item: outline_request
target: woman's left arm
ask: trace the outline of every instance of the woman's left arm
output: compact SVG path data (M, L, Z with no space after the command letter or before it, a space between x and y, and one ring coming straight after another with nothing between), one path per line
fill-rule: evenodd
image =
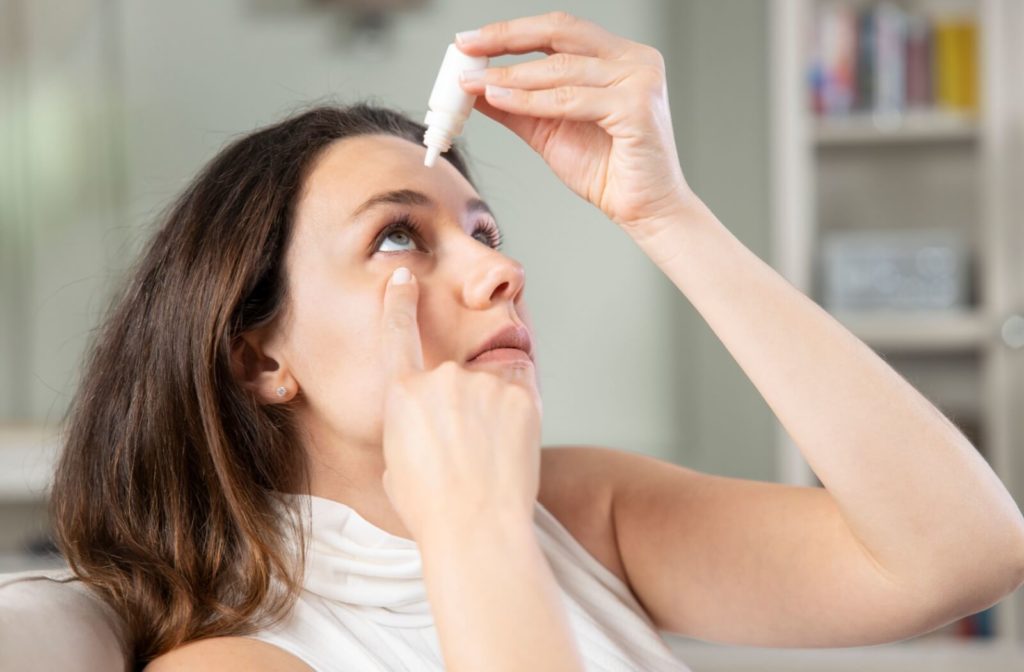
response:
M473 41L458 43L467 53L492 55L544 51L549 57L503 68L490 68L474 83L463 83L467 91L480 93L484 83L506 87L508 93L489 89L476 108L512 129L538 151L562 180L621 226L693 304L766 400L829 493L853 535L883 572L921 597L940 590L1019 585L1024 578L1024 518L995 472L953 423L858 338L743 245L691 191L682 176L672 134L662 60L656 51L608 32L590 22L561 13L484 25Z

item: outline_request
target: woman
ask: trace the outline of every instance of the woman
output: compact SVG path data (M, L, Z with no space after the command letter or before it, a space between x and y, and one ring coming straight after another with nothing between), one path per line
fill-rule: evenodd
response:
M499 252L500 233L454 148L434 168L423 167L422 125L378 108L317 109L243 138L217 156L175 205L105 324L75 402L52 499L60 544L77 573L125 617L132 656L149 670L453 669L462 670L687 669L670 655L656 629L718 642L799 647L867 645L910 637L992 605L1024 581L1024 520L1004 487L959 430L862 343L738 242L688 187L675 154L661 54L580 19L560 12L487 25L458 37L464 52L491 56L542 50L549 58L469 74L462 87L480 95L475 108L524 138L571 189L597 206L647 253L705 318L789 430L826 489L711 476L619 450L582 446L539 450L541 409L520 265Z

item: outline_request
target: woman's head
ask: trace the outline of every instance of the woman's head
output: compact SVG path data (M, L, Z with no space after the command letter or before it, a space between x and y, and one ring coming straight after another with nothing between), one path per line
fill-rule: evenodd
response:
M290 555L287 534L278 524L275 492L308 492L310 473L306 445L379 445L382 395L377 334L384 283L394 266L409 266L421 282L419 317L426 366L451 358L463 360L480 339L521 316L522 268L491 248L490 225L457 146L432 168L423 167L422 125L389 109L357 104L346 108L317 108L245 136L222 149L175 202L127 280L93 341L64 430L64 449L55 477L50 505L58 543L74 570L126 619L128 652L140 664L187 640L250 631L256 620L282 616L301 582L302 557ZM422 235L399 228L377 239L378 229L404 213L423 228ZM354 214L370 196L395 191L388 200L430 198L434 204L383 203Z
M326 482L344 481L352 474L333 473L341 453L380 452L386 376L382 348L382 309L386 283L395 267L406 266L415 274L420 287L417 315L425 367L432 368L444 360L467 361L487 338L503 327L524 322L524 269L498 250L502 235L493 215L463 171L447 161L424 167L425 146L406 137L377 133L347 138L325 148L311 165L293 213L291 238L284 260L287 294L279 319L265 328L246 333L236 347L237 376L264 403L278 403L277 389L285 388L284 402L290 403L312 457L311 473L316 489L338 491ZM535 390L533 373L521 382Z

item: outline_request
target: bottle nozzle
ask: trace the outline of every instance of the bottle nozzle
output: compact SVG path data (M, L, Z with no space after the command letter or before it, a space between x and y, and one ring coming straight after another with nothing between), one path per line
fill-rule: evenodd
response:
M432 167L435 163L441 152L440 148L436 146L428 146L427 149L424 162L424 165L428 167Z

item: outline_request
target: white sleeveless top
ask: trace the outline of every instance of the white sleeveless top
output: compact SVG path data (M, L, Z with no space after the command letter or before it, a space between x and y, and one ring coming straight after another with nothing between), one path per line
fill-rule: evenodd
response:
M281 623L248 636L271 643L297 656L318 672L389 671L443 671L445 667L424 583L419 549L415 541L393 535L373 525L346 504L313 495L283 494L297 504L304 521L311 514L304 586L293 609ZM558 584L587 671L690 671L673 654L627 586L592 556L540 502L535 503L534 526L539 543Z

